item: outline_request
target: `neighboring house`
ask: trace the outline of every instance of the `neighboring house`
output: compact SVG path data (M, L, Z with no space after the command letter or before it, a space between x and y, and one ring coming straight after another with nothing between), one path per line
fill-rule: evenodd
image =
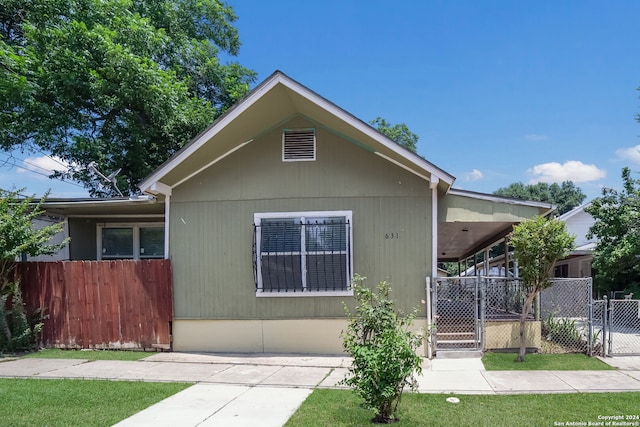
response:
M592 203L588 203L575 208L557 218L557 219L565 222L567 232L576 236L575 245L575 249L564 259L557 262L554 271L554 277L592 277L592 267L593 254L596 244L596 238L587 239L587 235L590 228L594 223L594 218L584 210Z
M33 220L31 225L37 230L56 223L63 223L63 229L51 238L49 242L51 244L61 244L68 235L68 225L64 217L48 214L41 215ZM28 256L23 254L21 260L26 261L60 261L69 259L69 246L67 245L57 253L50 255Z
M49 221L64 222L64 230L51 241L58 242L70 236L69 244L58 254L50 256L29 257L28 261L82 260L165 258L164 205L152 197L106 199L48 199L44 205Z
M142 257L144 227L164 228L164 256L171 259L174 297L173 348L182 351L342 353L340 333L346 326L344 302L353 307L351 280L354 274L365 275L371 287L381 280L390 280L398 308L406 312L419 307L418 326L426 326L425 290L427 281L438 275L437 262L462 260L505 237L515 223L552 210L549 204L516 200L451 188L455 178L430 162L400 146L364 122L279 71L274 73L139 184L143 193L155 195L156 201L83 202L77 205L60 203L56 212L67 217L71 240L70 259L117 257L116 247L127 245L127 251ZM105 244L112 237L117 244Z

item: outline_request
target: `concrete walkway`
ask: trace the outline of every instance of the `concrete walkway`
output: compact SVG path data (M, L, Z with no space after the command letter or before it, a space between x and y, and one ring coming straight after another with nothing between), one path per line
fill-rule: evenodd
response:
M57 378L192 382L196 384L120 422L117 426L282 426L311 392L315 388L335 388L347 372L350 360L345 357L227 355L187 353L156 353L140 361L95 361L63 359L19 359L0 363L0 378ZM614 371L485 371L480 359L438 359L425 361L422 374L418 379L420 393L494 394L602 392L640 391L640 357L618 357L602 359L618 369Z

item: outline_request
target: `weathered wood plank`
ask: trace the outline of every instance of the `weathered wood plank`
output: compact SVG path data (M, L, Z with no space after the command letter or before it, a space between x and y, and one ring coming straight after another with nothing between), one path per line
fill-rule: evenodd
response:
M29 312L39 308L47 315L42 331L42 345L46 347L77 348L168 348L170 344L170 323L173 318L171 267L169 260L113 260L105 261L19 262L17 273L21 279L24 301Z

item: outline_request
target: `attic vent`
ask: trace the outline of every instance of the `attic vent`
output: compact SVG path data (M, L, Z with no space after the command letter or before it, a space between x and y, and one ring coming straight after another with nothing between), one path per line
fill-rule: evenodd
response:
M311 128L312 129L287 129L283 130L283 161L311 161L315 160L315 147L316 143L315 134L315 129Z

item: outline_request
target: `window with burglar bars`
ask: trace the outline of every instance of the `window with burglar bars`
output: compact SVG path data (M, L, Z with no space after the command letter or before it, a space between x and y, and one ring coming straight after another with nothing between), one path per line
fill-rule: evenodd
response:
M351 211L346 211L334 212L282 213L254 214L254 264L256 280L256 289L258 293L294 293L315 292L319 293L346 292L351 291Z

